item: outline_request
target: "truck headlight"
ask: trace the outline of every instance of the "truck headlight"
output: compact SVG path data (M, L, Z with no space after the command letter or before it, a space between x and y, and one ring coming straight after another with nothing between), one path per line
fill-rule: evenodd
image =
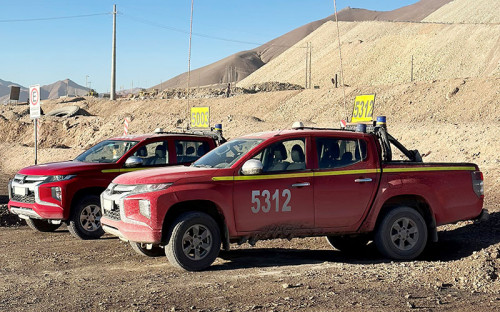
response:
M144 216L149 219L151 219L151 213L150 202L149 200L141 199L143 200L139 200L139 212Z
M132 189L130 194L139 194L146 193L163 190L166 189L172 185L174 183L162 183L160 184L147 184L137 185Z
M44 183L53 182L64 181L69 180L75 177L77 175L56 175L54 176L49 176L45 179Z

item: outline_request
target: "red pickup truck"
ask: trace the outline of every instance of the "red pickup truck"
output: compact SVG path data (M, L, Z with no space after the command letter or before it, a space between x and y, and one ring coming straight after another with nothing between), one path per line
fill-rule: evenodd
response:
M32 229L43 232L50 232L56 230L65 221L68 225L69 231L76 237L82 239L89 239L98 238L104 234L100 223L101 213L99 196L116 176L126 172L158 167L177 165L188 165L213 148L223 139L221 133L217 132L204 133L164 133L160 133L140 135L132 135L108 139L97 144L77 157L73 161L57 162L32 166L23 169L18 172L8 185L9 197L8 209L12 213L16 214L27 222Z
M388 134L384 127L375 127L367 133L363 128L358 131L304 128L301 124L290 130L258 133L236 138L213 150L188 167L166 168L124 174L116 178L100 196L103 213L102 222L104 231L131 243L134 248L149 256L164 254L173 265L186 270L202 270L211 265L218 255L221 245L227 250L231 243L254 243L261 239L325 236L332 246L343 251L361 250L372 240L381 253L388 258L403 260L413 259L420 255L429 240L437 242L437 226L462 220L476 219L487 213L483 208L483 177L477 165L469 163L423 163L418 151L410 151ZM395 146L406 160L391 160Z

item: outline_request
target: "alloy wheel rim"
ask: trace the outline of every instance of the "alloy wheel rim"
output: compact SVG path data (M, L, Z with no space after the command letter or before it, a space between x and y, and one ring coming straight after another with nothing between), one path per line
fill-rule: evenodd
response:
M391 241L394 246L395 247L400 250L405 251L409 250L415 247L419 239L419 233L418 228L416 224L413 220L409 218L404 217L396 220L391 227L390 236Z
M92 232L98 230L100 227L101 211L99 206L95 205L87 205L87 206L83 208L81 213L80 216L80 223L83 228L87 231Z
M182 248L185 256L192 260L201 260L207 256L211 250L213 241L212 234L208 228L201 224L197 224L190 227L184 234L182 240Z

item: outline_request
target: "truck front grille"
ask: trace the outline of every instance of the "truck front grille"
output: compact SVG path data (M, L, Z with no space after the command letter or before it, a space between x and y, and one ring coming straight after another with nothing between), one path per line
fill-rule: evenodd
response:
M120 221L121 220L120 216L120 212L118 207L117 207L115 203L114 206L112 210L104 210L103 208L103 215L108 218L116 221Z
M17 202L33 204L35 203L35 198L34 193L30 191L26 196L13 194L12 196L12 200Z

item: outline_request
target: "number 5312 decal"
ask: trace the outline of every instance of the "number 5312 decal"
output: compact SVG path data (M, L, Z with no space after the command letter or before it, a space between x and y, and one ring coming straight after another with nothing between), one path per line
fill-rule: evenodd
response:
M291 198L291 192L288 188L281 191L277 188L271 196L271 191L267 190L252 190L252 205L251 209L253 213L258 213L261 211L265 213L269 212L274 204L275 212L291 212L291 207L289 205ZM280 204L281 199L283 202L282 207Z

